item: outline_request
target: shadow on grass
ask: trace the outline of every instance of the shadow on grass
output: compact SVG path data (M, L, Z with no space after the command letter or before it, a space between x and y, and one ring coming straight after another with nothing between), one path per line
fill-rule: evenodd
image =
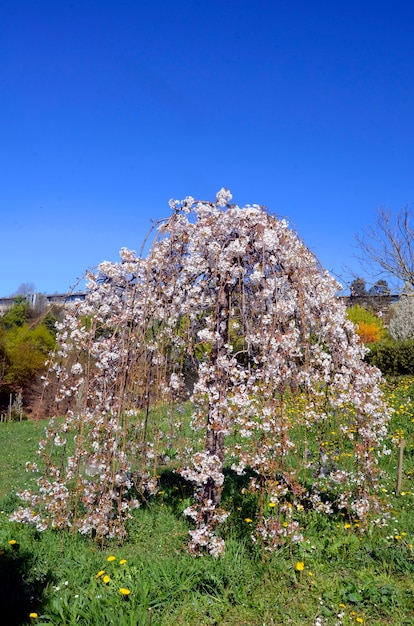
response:
M247 487L250 480L253 476L257 477L257 473L247 467L244 474L240 475L228 468L223 468L225 479L223 490L223 498L225 499L239 493L243 487ZM194 487L191 482L185 479L176 471L170 468L166 468L160 471L160 484L163 489L176 490L186 497L192 495L194 491Z
M252 470L246 469L245 475L239 475L231 469L225 468L224 471L225 478L222 495L222 505L224 509L230 512L236 513L238 518L255 517L257 512L258 500L257 495L248 493L247 489L250 479L254 476L258 476ZM192 500L195 488L193 484L186 480L177 473L166 468L161 474L160 481L160 487L164 496L164 501L174 513L178 515L182 513L182 502L185 500Z
M35 559L34 554L21 550L16 543L0 555L0 623L9 626L19 626L30 622L29 616L31 612L41 613L40 609L44 590L46 586L51 580L51 575L42 575L36 579L33 573Z

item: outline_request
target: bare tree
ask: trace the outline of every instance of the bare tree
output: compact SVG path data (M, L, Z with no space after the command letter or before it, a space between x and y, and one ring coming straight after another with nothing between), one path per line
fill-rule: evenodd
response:
M389 210L379 209L376 222L373 226L366 229L361 236L356 235L356 239L360 252L359 258L373 275L387 275L414 286L414 229L413 225L414 210L405 207L394 217Z
M27 282L20 284L20 285L14 295L18 295L25 296L31 295L35 293L35 285L31 282Z

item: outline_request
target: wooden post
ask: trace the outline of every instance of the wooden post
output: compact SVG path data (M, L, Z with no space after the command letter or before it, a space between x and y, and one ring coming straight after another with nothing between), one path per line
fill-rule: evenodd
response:
M397 478L396 493L399 494L401 490L402 484L403 459L403 452L405 445L405 440L401 438L399 442L399 452L398 459L397 474Z

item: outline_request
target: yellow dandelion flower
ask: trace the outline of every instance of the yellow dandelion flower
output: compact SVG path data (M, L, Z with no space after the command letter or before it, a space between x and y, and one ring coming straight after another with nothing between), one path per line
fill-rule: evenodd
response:
M107 560L109 562L115 561L116 559L116 557L112 555L108 557Z
M109 580L111 580L109 575L105 575L102 580L103 580L104 583L107 584L111 581Z
M121 559L119 562L120 565L124 565L127 561L126 559Z
M356 622L362 624L364 621L362 617L357 617L356 620Z
M295 569L298 571L303 571L305 567L305 566L304 562L297 562L295 566Z
M349 523L345 523L344 526L345 529L347 529L351 528L351 524Z
M346 608L346 605L343 603L339 603L339 608Z
M29 614L29 617L34 619L38 617L38 614L35 612L33 612Z
M158 491L157 494L159 496L164 494L164 491Z
M272 508L276 507L276 503L272 502L270 502L269 505L270 508Z
M250 518L245 518L245 522L247 523L251 523L252 521L252 519Z
M105 575L105 570L101 570L96 574L96 578L98 578L102 576L104 573Z
M14 539L12 539L8 541L9 545L13 545L12 546L16 544L18 542Z
M129 589L121 587L119 590L119 591L123 596L127 596L132 592Z

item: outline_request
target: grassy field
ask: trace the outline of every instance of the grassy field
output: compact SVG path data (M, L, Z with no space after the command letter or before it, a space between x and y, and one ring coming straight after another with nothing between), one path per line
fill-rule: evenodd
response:
M0 423L0 622L6 626L46 625L125 626L147 625L157 626L178 625L269 626L274 625L319 626L368 624L374 626L414 625L414 381L406 379L387 386L387 395L395 410L389 433L392 455L382 459L387 476L382 497L392 505L392 517L387 527L372 526L366 533L340 516L325 517L309 512L301 521L305 539L304 543L284 546L274 555L265 555L251 542L250 535L254 517L249 496L234 499L230 480L225 497L225 507L231 512L226 526L227 552L223 558L193 557L187 555L188 523L182 512L192 499L190 489L166 468L161 478L161 490L156 498L138 510L129 524L128 540L123 544L111 543L102 548L89 539L50 531L40 533L29 527L9 522L9 516L19 503L15 492L32 484L34 478L25 472L25 462L36 458L37 443L45 424L33 422ZM400 494L395 493L397 472L398 440L405 437L403 482Z

